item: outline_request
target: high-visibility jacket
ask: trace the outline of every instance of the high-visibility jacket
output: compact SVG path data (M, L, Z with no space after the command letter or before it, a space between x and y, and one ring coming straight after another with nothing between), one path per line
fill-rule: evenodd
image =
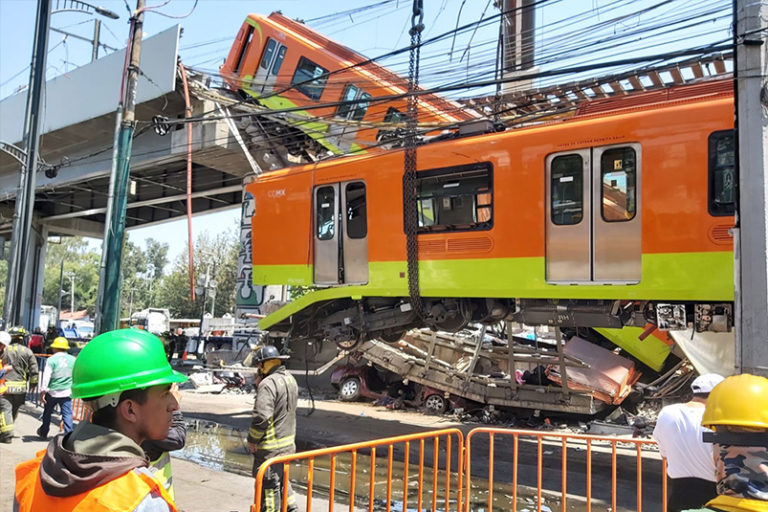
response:
M2 358L2 365L10 364L13 368L6 375L7 394L19 394L27 392L27 382L33 387L37 385L38 381L38 367L36 358L30 349L21 344L14 343L5 348Z
M155 479L147 468L136 468L117 478L83 493L66 497L53 497L45 493L41 485L39 468L46 450L37 453L37 458L16 465L16 497L19 512L130 512L135 510L152 491L163 498L172 512L177 512L176 506L161 484Z
M175 495L173 487L171 460L170 452L163 452L160 457L150 462L150 469L155 477L168 493L172 499L175 499Z
M768 501L734 497L721 495L709 501L704 508L698 509L691 509L684 512L768 512Z
M298 395L298 386L293 376L288 372L284 366L278 366L259 383L253 410L253 418L248 435L248 442L257 445L261 456L266 458L295 452L296 414Z

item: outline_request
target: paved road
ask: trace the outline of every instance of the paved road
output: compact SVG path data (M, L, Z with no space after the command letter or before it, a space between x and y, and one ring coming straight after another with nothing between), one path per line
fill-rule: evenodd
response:
M393 411L363 403L343 403L325 400L317 401L312 415L310 401L302 399L300 403L297 434L298 444L305 449L332 446L446 428L458 428L465 434L478 425L461 424L442 417L431 416L409 411ZM173 464L174 481L180 510L188 512L229 511L247 511L253 496L253 478L220 471L175 458ZM0 512L12 512L13 468L17 463L30 458L47 444L29 435L37 429L40 409L27 405L22 411L18 424L22 438L9 445L0 444ZM244 431L248 428L253 395L200 395L183 391L182 409L187 417L204 419L231 426ZM510 510L511 481L513 472L511 442L496 440L494 476L498 486L494 492L495 506L503 510ZM636 510L636 480L634 458L630 458L622 451L618 457L619 468L617 479L619 502L618 510ZM485 508L487 494L484 488L488 473L488 440L479 439L473 446L472 472L476 489L473 493L474 509ZM569 467L568 477L569 510L581 510L579 497L584 495L585 458L583 449L575 447L568 451ZM605 503L596 500L610 496L610 454L596 449L593 460L593 511L606 510ZM536 486L537 444L520 442L518 484L525 486ZM561 454L559 446L544 446L544 489L560 492L560 467ZM643 510L660 510L660 485L646 485L643 497ZM660 463L657 456L643 466L644 482L659 482ZM387 474L386 467L378 467L375 479L377 504L385 495ZM393 467L394 499L399 499L397 490L403 487L402 463ZM358 498L369 480L365 468L358 467ZM328 510L328 504L317 492L313 496L312 510ZM323 468L316 477L316 491L322 487L322 478L327 478L327 469ZM412 489L417 485L413 465L406 485ZM417 460L418 443L410 446L410 463ZM431 443L425 443L425 460L429 463L432 459ZM444 443L439 451L440 467L445 468ZM403 461L404 451L401 447L394 450L396 460ZM559 501L549 499L545 502L554 510L559 510ZM337 486L342 495L345 477L339 476ZM293 476L305 484L307 480L297 473ZM425 475L424 484L431 488L431 479ZM457 467L454 444L453 470ZM410 498L408 507L415 506L414 499ZM339 475L344 474L339 460ZM337 504L336 509L349 509ZM299 500L302 505L305 499L302 495Z

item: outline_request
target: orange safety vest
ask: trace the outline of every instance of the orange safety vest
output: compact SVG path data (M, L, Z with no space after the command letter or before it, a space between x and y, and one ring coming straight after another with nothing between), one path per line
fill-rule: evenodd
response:
M55 497L47 495L41 486L39 469L45 450L37 453L37 458L16 465L16 499L19 505L19 512L132 512L152 490L164 499L172 512L178 512L174 502L160 483L154 479L146 468L138 468L130 471L119 477L89 491L67 497Z

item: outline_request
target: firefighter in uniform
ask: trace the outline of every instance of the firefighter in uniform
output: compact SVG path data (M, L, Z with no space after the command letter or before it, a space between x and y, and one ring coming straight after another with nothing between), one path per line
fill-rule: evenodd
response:
M257 367L262 378L258 385L254 404L253 417L247 440L250 452L254 454L253 477L257 475L259 468L263 462L274 456L295 453L296 411L298 396L298 387L296 381L280 361L289 358L280 354L273 345L264 345L253 353L252 363ZM287 511L296 511L296 500L289 481L283 479L283 464L277 464L269 467L264 475L261 510L265 512L278 512L282 510L281 503L283 492L282 485L287 485Z
M704 434L704 441L712 443L718 496L708 502L704 508L686 511L691 512L768 512L768 378L747 374L730 376L713 389L707 402L701 425L714 431Z
M171 390L172 384L187 381L185 376L173 370L167 361L162 342L151 333L133 329L121 329L100 334L86 345L76 359L73 370L72 396L83 400L93 413L91 420L80 422L71 433L56 436L36 458L17 465L14 510L20 512L74 512L78 511L123 512L177 512L174 501L148 466L149 460L140 445L145 439L159 440L166 437L178 404Z
M37 386L38 380L38 367L36 358L31 350L26 345L27 332L23 327L12 327L8 333L11 339L9 346L4 349L2 356L2 366L11 365L12 369L5 375L5 393L0 396L0 442L10 443L13 437L14 425L20 408L25 402L28 384L30 388Z

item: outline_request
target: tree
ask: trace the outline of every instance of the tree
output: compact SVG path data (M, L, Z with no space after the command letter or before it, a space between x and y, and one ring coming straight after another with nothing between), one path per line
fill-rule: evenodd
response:
M212 238L208 233L201 233L195 241L195 276L198 281L208 272L217 282L214 310L217 316L234 311L237 270L237 261L239 249L239 237L237 232L233 229ZM156 293L156 302L169 309L174 318L200 318L203 294L198 294L194 303L190 298L189 269L188 258L190 253L186 250L175 259L169 273L163 277ZM210 297L206 304L206 311L211 312L211 302Z
M88 247L88 242L81 237L66 237L61 239L61 243L54 243L49 239L46 253L43 286L43 304L57 306L59 298L59 294L63 292L62 309L69 309L71 302L70 294L74 291L70 289L72 280L65 278L63 285L59 286L61 262L64 261L64 272L72 272L74 276L74 287L75 309L87 309L90 314L94 314L97 299L100 257L98 252Z

